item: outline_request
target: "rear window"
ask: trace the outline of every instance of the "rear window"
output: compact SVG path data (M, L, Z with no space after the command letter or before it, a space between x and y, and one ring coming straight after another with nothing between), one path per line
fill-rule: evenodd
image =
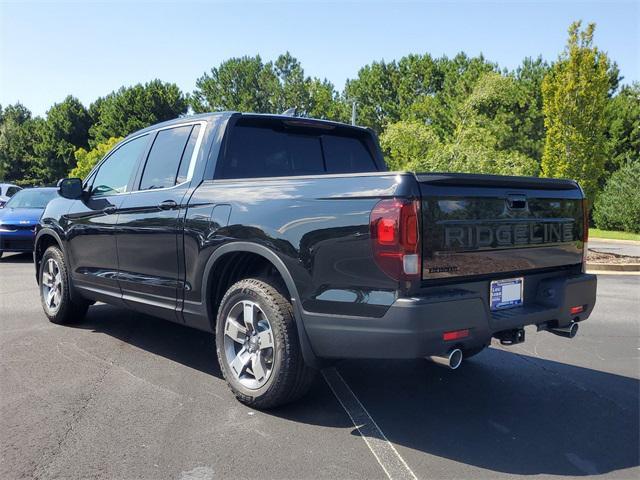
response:
M378 170L372 152L368 147L365 139L339 132L328 131L320 128L286 128L278 122L270 125L246 125L238 124L231 129L221 162L217 168L216 177L226 179L311 175L330 173L350 173L373 172Z
M7 197L11 197L16 193L21 190L19 187L13 186L9 186L6 191L6 195Z
M371 155L363 141L357 138L326 135L322 138L327 171L330 173L352 173L365 172L375 170L375 164Z

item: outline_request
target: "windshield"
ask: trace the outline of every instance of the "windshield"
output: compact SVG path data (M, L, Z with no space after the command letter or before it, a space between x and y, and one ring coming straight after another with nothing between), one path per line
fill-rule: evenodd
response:
M44 209L50 200L54 198L57 194L56 190L27 189L18 192L6 203L5 208L39 208Z

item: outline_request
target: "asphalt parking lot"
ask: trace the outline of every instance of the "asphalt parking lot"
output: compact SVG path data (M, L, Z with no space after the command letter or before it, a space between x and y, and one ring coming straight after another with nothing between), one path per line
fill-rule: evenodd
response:
M621 240L615 241L600 239L589 239L589 249L604 253L609 253L628 256L640 257L640 243L635 241L629 241Z
M29 256L8 255L0 261L0 479L29 478L210 479L233 478L388 478L505 478L514 476L640 478L639 406L640 398L640 276L599 275L598 305L574 341L527 329L527 343L507 349L496 345L451 372L425 361L345 361L319 376L310 394L300 402L274 411L256 412L233 399L220 375L211 335L104 305L93 305L84 324L66 328L50 324L42 314ZM357 429L343 404L357 423Z

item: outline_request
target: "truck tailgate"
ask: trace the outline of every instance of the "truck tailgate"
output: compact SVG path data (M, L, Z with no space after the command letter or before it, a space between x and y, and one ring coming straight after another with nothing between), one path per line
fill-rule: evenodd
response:
M420 185L422 213L422 242L423 254L422 276L423 280L515 274L532 270L555 268L581 264L583 249L583 228L582 191L575 182L566 180L480 175L452 174L420 174L415 175Z

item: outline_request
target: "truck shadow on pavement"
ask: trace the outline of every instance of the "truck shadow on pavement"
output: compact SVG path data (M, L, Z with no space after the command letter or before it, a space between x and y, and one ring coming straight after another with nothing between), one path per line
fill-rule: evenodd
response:
M492 348L469 360L456 371L449 371L421 361L392 361L343 362L338 369L391 442L420 452L493 471L521 475L545 474L575 476L601 474L640 466L639 420L640 382L636 379L508 352ZM423 464L437 464L439 459L421 458ZM411 452L405 457L411 466L417 463Z
M71 325L71 327L91 330L109 335L129 344L152 353L219 378L223 378L218 363L215 348L214 338L212 334L125 309L103 304L98 304L90 307L86 318L82 323Z
M0 263L11 263L15 264L22 263L33 263L33 256L31 252L24 253L4 253L0 259Z
M457 371L450 371L421 360L395 361L341 361L335 366L390 441L399 448L400 453L419 477L435 472L446 472L448 460L487 470L482 476L493 476L497 473L525 475L560 475L577 476L601 474L637 467L640 463L639 418L640 380L492 348L467 361ZM86 322L76 327L110 335L130 344L184 365L221 378L213 343L213 335L147 316L104 305L91 307ZM297 403L264 413L291 421L351 430L352 435L359 435L320 375L310 394Z

